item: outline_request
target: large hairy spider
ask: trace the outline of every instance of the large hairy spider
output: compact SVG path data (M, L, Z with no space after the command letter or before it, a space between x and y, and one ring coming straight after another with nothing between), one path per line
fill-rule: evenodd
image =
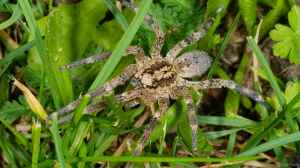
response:
M153 23L151 25L156 35L156 39L150 53L149 57L145 56L143 49L137 46L132 46L127 49L127 55L132 54L136 56L136 63L130 65L118 76L107 82L102 86L85 94L92 98L102 96L113 91L114 88L120 85L124 85L128 80L133 87L133 89L116 96L119 101L125 103L136 101L149 107L152 113L152 117L139 142L134 154L138 154L143 150L144 146L155 126L167 110L170 104L170 100L175 100L181 98L187 101L188 112L188 116L192 132L192 147L193 151L197 150L196 138L198 126L196 118L196 109L189 91L191 89L200 90L214 88L220 88L225 87L237 91L241 94L249 97L258 102L264 102L263 98L254 91L240 86L233 81L220 79L215 79L200 81L190 81L191 78L202 75L207 71L211 64L211 59L206 52L197 50L185 53L181 53L185 47L199 40L206 33L207 24L201 26L194 32L186 38L178 43L163 57L160 52L164 42L164 34L160 29L158 25ZM111 53L105 53L99 56L93 57L65 66L66 69L84 63L91 63L97 60L102 60L108 57ZM61 115L74 110L80 102L81 97L63 108L56 112Z

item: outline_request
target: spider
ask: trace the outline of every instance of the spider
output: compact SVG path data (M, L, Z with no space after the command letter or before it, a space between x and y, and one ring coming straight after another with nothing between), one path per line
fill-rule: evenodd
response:
M196 50L183 53L184 48L198 41L205 33L210 24L203 24L193 33L178 43L167 53L164 58L161 54L161 49L164 43L164 34L158 25L153 22L150 24L156 35L156 39L150 51L150 56L146 56L143 49L138 46L130 46L127 50L126 55L133 54L137 63L130 65L119 75L107 82L102 86L85 94L93 98L103 96L111 92L118 86L126 84L128 80L133 87L133 89L115 96L117 100L124 103L138 102L147 106L152 113L152 117L144 131L143 136L139 139L138 144L134 152L135 155L139 155L142 151L151 133L156 125L167 110L170 104L170 100L175 100L182 98L187 102L188 118L191 126L192 134L192 151L197 152L197 132L198 126L196 118L196 107L190 94L190 89L200 90L225 87L237 91L241 94L247 96L260 103L264 103L262 96L250 89L241 86L230 80L215 79L200 81L191 81L192 78L202 76L209 68L212 61L210 57L206 52ZM71 68L81 64L92 63L109 57L110 53L104 53L101 55L90 57L66 66L63 68ZM68 105L57 111L60 116L74 110L80 102L81 97ZM90 105L91 110L96 105Z

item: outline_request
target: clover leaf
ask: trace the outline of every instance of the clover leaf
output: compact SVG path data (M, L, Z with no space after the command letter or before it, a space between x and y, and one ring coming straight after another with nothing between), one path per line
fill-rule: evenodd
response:
M272 40L276 42L273 46L273 51L274 55L283 58L288 58L291 63L293 63L300 64L300 7L298 6L294 6L288 14L288 18L290 27L283 25L279 24L275 25L275 29L270 32L270 36Z

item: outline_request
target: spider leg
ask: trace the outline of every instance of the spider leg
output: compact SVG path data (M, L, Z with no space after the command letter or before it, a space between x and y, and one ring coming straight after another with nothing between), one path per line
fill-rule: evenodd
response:
M130 54L135 55L135 59L137 63L141 63L145 61L147 57L145 55L143 48L140 47L135 45L133 46L129 46L127 50L127 54L129 55Z
M71 69L77 67L81 65L92 64L99 61L102 61L108 58L111 54L111 52L103 52L103 53L99 55L95 55L79 60L63 66L59 68L61 69L59 70Z
M193 102L192 96L187 96L185 100L187 105L187 111L189 123L191 127L192 135L192 152L196 153L197 151L197 142L198 128L198 124L196 112L196 107Z
M144 19L148 21L146 22L150 22L150 24L155 33L156 37L153 45L151 49L151 58L157 57L161 57L160 53L165 40L164 34L161 29L159 25L153 21L153 20L150 16L147 16L145 17L149 19Z
M126 147L128 142L132 140L134 138L135 134L130 133L129 135L128 133L122 142L121 146L120 144L119 146L116 151L115 151L113 155L116 156L120 156L122 154ZM146 110L142 116L135 122L134 127L137 128L142 126L149 116L150 115L150 111L148 110Z
M199 40L203 37L204 37L206 33L211 26L211 21L208 21L207 23L200 25L198 29L190 35L184 39L180 41L168 52L166 56L168 60L172 62L174 59L175 61L176 56L181 53L183 49L192 44L198 41Z
M118 76L114 78L110 81L105 83L103 86L96 89L85 94L88 96L90 96L90 100L91 100L95 97L102 96L106 93L110 92L116 87L120 85L123 85L127 81L136 73L137 69L135 64L131 64L133 65L130 65ZM64 107L58 110L57 113L59 115L63 115L72 111L78 106L81 101L82 98L80 98L70 103Z
M82 59L60 67L60 70L70 69L83 65L92 64L97 62L102 61L108 58L111 54L111 52L103 52L102 54L89 56L89 57ZM141 47L137 46L129 46L126 52L126 55L131 55L129 54L135 55L136 62L142 62L145 60L145 56L144 51Z
M146 15L144 19L144 21L150 25L153 31L154 31L156 36L154 44L152 48L151 49L151 53L150 51L151 58L157 57L161 57L160 54L160 52L164 42L164 34L160 28L160 26L153 20L152 16L148 15ZM123 5L124 6L129 8L137 12L138 8L136 7L132 1L128 0L122 0L121 2Z
M155 127L159 122L161 118L161 116L163 116L167 110L170 102L169 103L169 98L161 98L159 99L158 100L159 107L158 111L155 112L152 118L151 118L149 123L147 127L145 128L143 136L139 139L137 146L133 153L133 155L137 156L140 155L145 146L145 145L149 139L151 133L154 129ZM150 109L153 110L153 108Z
M132 103L135 105L139 103L136 99L139 97L142 91L140 90L130 90L132 91L125 92L121 94L115 96L115 99L119 102L124 104L131 103ZM107 105L105 101L101 100L101 101L93 103L94 104L88 105L85 109L85 113L93 113L98 112L104 110ZM71 120L73 115L72 113L70 114L68 114L59 119L59 123L62 124ZM133 105L131 104L128 106Z
M201 90L213 88L221 88L225 87L238 92L242 95L246 96L261 104L265 104L265 101L261 95L255 91L252 90L248 88L243 87L231 80L216 79L213 79L209 80L201 81L197 82L187 81L187 84L192 87L196 89Z

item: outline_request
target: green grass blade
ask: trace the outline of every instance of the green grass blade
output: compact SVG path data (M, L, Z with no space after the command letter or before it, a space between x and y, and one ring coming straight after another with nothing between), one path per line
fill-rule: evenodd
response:
M9 64L16 58L21 55L25 53L24 52L29 50L30 49L34 46L34 42L29 42L21 46L20 47L15 49L8 53L5 57L0 60L0 66L4 65Z
M13 13L12 15L9 19L5 21L0 24L0 30L1 30L5 29L13 24L20 18L21 14L19 7L16 5L17 6L13 6Z
M13 168L17 168L17 165L15 156L12 148L11 147L10 141L7 140L7 138L2 138L1 136L0 141L0 148L2 152L2 155L6 158L9 165ZM0 126L0 131L1 135L4 135L4 128Z
M145 16L152 3L152 0L144 0L139 4L139 9L136 15L133 19L125 33L122 37L120 41L118 43L111 56L105 64L101 71L100 72L91 86L90 89L91 90L95 89L98 86L104 84L104 83L109 77L112 73L119 62L126 49L130 44L136 33L138 29L142 23Z
M22 145L26 147L28 145L28 141L27 140L24 136L24 135L20 133L20 132L15 129L15 127L11 126L8 122L3 119L0 118L0 123L2 123L4 127L6 127L15 137L17 142Z
M218 54L214 60L212 65L209 71L208 75L208 79L211 79L215 72L216 66L218 66L220 58L222 57L228 44L230 39L232 35L236 29L240 19L240 13L238 13L234 20L233 24L230 26L229 30L226 34L224 39L219 50Z
M258 132L252 135L252 137L248 140L246 145L243 150L247 150L257 145L269 132L270 131L274 128L281 122L285 115L284 115L285 113L283 112L282 111L276 119L274 116L270 116L269 118L266 118L266 121L270 122L265 126L261 126Z
M65 160L63 152L62 144L62 140L59 134L59 130L58 125L57 115L55 114L53 117L52 124L50 128L50 131L52 135L53 140L55 147L57 158L61 167L61 168L65 168L66 166Z
M0 73L0 77L2 76L9 66L10 66L14 59L24 54L24 52L29 50L30 49L34 46L34 43L33 42L29 42L25 44L24 45L19 47L19 48L13 50L7 54L4 58L0 60L0 66L5 66L1 69Z
M224 107L225 112L225 116L234 116L238 115L239 107L241 99L241 95L237 92L230 90L227 93L225 100ZM249 68L250 58L246 53L244 53L237 70L234 76L234 81L242 85L245 79L245 77Z
M227 143L226 155L227 157L231 157L233 154L234 147L236 142L236 132L235 132L231 134L229 138L228 145Z
M239 154L238 156L244 157L245 156L252 156L260 153L265 152L279 146L285 145L290 143L295 142L300 140L300 132L295 132L297 133L293 133L280 138L275 139L257 146Z
M128 27L128 23L125 17L124 16L119 10L112 2L111 0L103 0L106 5L108 8L112 13L118 22L121 26L124 31L126 31L126 30Z
M79 105L75 111L74 113L73 120L73 124L76 125L77 125L79 121L83 115L84 110L87 105L88 105L90 98L90 97L86 95L84 96L83 97Z
M284 107L286 103L285 99L284 94L281 90L273 73L269 65L269 64L264 55L258 46L255 41L252 37L249 37L247 38L249 47L251 48L254 53L254 54L257 58L263 69L271 85L271 86L274 90L281 106L282 109Z
M225 158L221 158L201 157L155 157L139 156L141 157L133 156L96 156L94 157L84 157L79 159L80 161L91 162L97 161L116 162L195 162L210 163L214 162L218 163L231 162L236 162L243 161L256 160L260 158L261 157L239 157ZM78 159L74 160L77 161L77 160Z
M206 124L213 125L223 126L240 127L244 127L255 126L256 124L257 123L253 121L248 119L242 118L238 118L236 117L234 118L214 116L198 116L198 120L199 124L203 124L202 125Z
M80 122L75 134L75 138L71 141L73 141L70 148L69 149L69 154L71 157L75 156L75 154L79 151L81 146L83 142L85 137L88 136L90 128L90 124L91 125L88 121L82 121L84 122Z
M236 128L234 129L219 131L206 132L205 134L207 138L207 139L212 140L225 136L236 133L237 132L243 129L237 128Z
M286 111L289 113L292 109L300 100L300 93L299 93L294 97L293 98L288 104L286 107Z
M33 147L32 154L32 168L38 168L38 163L40 150L40 146L41 130L41 124L37 121L38 122L34 122L32 126L32 143Z

